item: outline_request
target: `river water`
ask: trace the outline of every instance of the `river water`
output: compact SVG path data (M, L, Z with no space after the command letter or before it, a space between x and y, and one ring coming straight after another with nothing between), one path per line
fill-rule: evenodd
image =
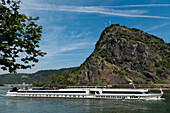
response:
M164 92L167 93L163 95L164 100L104 100L84 99L67 99L47 98L32 98L8 97L4 96L6 93L8 89L7 87L0 87L0 113L90 113L88 112L97 113L102 113L100 112L109 113L170 113L170 91Z

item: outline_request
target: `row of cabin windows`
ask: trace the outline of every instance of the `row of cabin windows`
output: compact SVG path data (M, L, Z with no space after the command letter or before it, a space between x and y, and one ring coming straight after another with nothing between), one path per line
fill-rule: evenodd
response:
M24 96L37 97L86 97L83 95L79 96L81 95L34 95L30 94L32 95L28 94L30 95L17 95L20 96Z
M98 98L109 98L122 99L127 99L129 97L125 96L95 96ZM137 96L130 96L131 99L136 98L140 98Z
M103 94L142 94L142 92L124 92L112 91L102 91Z
M18 91L18 93L86 93L86 91Z
M18 93L86 93L86 91L18 91ZM113 91L115 92L111 91L102 91L103 94L142 94L142 92L117 92ZM96 93L99 94L98 90ZM95 94L95 91L94 92Z
M114 98L125 99L128 97L126 96L95 96L98 98Z
M130 96L130 98L138 98L138 96Z
M78 98L83 97L83 98L86 96L82 95L81 96L79 95L32 95L28 94L30 95L17 95L20 96L24 96L37 97L80 97ZM108 98L121 99L127 99L127 96L95 96L98 98ZM137 96L130 96L131 99L135 99L136 97L136 99L140 97Z

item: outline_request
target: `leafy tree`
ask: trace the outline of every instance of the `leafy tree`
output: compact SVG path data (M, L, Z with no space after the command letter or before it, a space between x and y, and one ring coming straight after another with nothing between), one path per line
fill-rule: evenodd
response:
M104 79L100 77L99 78L99 85L101 85L102 86L105 80L106 79Z
M58 76L57 78L57 82L61 84L65 84L66 79L65 78L64 76Z
M31 17L28 17L24 14L20 14L19 10L21 1L7 0L1 0L0 3L0 63L1 69L6 70L10 72L16 72L17 69L25 69L33 67L38 61L37 57L39 56L43 56L47 53L41 51L39 48L39 41L41 40L42 30L42 26L38 25L34 22L40 18L38 17L34 18L30 16Z
M99 82L98 82L97 78L94 78L94 84L97 85L98 85Z
M33 82L32 87L43 87L45 84L41 82L37 82L39 83L34 83Z
M56 85L57 78L55 74L54 74L52 75L51 76L51 83L52 85Z

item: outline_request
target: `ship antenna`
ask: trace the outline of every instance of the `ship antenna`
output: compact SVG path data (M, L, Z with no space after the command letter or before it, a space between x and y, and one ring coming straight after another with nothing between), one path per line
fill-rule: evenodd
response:
M125 75L123 76L127 79L126 80L130 82L129 84L132 84L135 90L136 88L132 80L130 79Z

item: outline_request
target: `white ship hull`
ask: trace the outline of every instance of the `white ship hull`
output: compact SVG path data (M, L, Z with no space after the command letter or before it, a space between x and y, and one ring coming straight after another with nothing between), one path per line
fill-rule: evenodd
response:
M129 100L127 99L132 100L136 99L139 100L137 99L148 100L157 100L161 99L162 94L161 96L161 94L153 95L145 95L147 96L139 95L116 95L112 96L114 95L109 96L107 95L108 96L104 95L94 95L96 96L92 95L65 95L61 94L63 95L57 94L36 94L38 93L32 94L13 94L15 93L9 94L9 93L5 96L16 97L30 97L34 98L32 97L47 98L72 98L76 99L74 98L81 99L118 99Z
M149 93L148 90L138 89L116 89L98 88L70 88L66 89L50 90L34 90L28 89L30 90L20 89L16 91L9 90L6 95L6 96L15 97L31 97L48 98L66 98L83 99L115 99L132 100L140 99L145 100L151 100L149 99L156 100L161 99L161 97L163 94L162 90L161 93Z

